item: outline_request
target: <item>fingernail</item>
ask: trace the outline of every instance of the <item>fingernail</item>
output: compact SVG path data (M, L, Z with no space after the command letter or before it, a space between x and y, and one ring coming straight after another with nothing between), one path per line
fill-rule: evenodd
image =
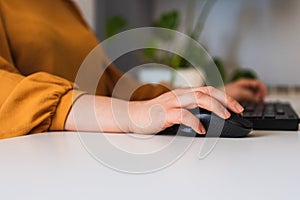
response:
M232 114L228 111L226 111L225 116L227 118L229 118L231 115Z
M201 127L199 127L199 133L200 135L204 135L206 132L205 128Z
M243 112L244 110L244 109L239 103L238 105L237 103L236 108L239 112Z

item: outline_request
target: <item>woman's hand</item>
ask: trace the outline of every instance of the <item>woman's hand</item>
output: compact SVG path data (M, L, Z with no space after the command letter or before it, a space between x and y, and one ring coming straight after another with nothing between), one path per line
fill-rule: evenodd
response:
M126 101L113 98L89 95L84 95L75 102L67 118L65 126L66 130L86 131L105 132L131 132L143 134L153 134L161 131L175 124L184 124L193 128L197 133L202 134L206 132L203 126L197 118L187 110L198 107L202 107L215 113L222 118L226 119L230 117L230 113L226 107L232 111L240 114L243 110L242 106L232 98L226 95L223 91L210 87L200 87L198 88L176 89L151 100L145 101Z
M199 87L201 88L180 89L174 90L149 101L137 102L130 102L129 109L130 114L129 131L137 133L146 134L156 133L175 124L184 124L191 127L199 134L205 134L205 129L198 119L186 109L192 109L197 107L201 107L213 112L222 118L226 119L230 117L230 112L225 108L227 107L231 110L237 113L241 113L243 110L242 106L236 101L220 90L210 87Z
M262 82L258 80L248 79L240 79L236 81L231 83L230 83L225 86L225 92L232 97L237 100L241 102L259 102L264 101L264 100L267 95L267 91L266 87Z

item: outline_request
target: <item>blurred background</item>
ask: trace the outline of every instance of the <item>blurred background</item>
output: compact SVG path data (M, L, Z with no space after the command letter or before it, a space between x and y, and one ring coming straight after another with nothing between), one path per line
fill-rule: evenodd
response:
M240 68L250 69L271 88L275 87L282 90L300 91L300 0L294 0L218 0L211 7L204 18L205 22L197 40L203 44L211 55L219 58L226 69L228 73L232 73L233 69ZM203 14L203 7L206 1L196 0L194 6L191 7L190 1L186 0L82 0L75 0L81 8L83 13L100 40L104 40L107 36L107 21L113 17L117 16L124 20L124 29L147 26L150 26L165 13L173 11L177 12L179 21L177 29L183 32L188 29L189 21L197 25L197 16ZM135 66L136 63L129 61L125 63L121 61L118 67L123 71L128 70L131 66ZM191 19L191 13L195 13L195 17Z

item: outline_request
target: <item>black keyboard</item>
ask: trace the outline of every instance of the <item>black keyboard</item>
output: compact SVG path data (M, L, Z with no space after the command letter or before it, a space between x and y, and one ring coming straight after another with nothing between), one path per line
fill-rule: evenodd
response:
M245 109L243 115L243 117L253 122L253 129L256 130L292 130L290 131L298 130L299 121L299 117L289 103L277 102L266 102L258 104L249 103L243 104Z

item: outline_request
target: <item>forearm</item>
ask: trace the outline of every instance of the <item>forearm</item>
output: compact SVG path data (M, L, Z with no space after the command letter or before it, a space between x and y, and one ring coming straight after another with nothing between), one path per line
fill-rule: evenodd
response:
M128 106L130 102L113 98L101 96L87 95L83 95L77 99L72 108L69 114L65 123L65 130L78 131L104 132L115 132L113 133L129 132L129 123Z

